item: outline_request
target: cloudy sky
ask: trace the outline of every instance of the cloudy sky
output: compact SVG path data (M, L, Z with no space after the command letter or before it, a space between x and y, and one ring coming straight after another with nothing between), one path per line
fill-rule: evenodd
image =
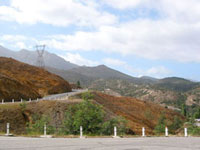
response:
M160 78L170 76L177 76L200 81L200 0L6 0L0 0L0 45L13 50L19 50L23 48L34 50L35 44L46 44L48 52L53 52L71 62L80 65L93 66L103 64L133 76L151 76Z

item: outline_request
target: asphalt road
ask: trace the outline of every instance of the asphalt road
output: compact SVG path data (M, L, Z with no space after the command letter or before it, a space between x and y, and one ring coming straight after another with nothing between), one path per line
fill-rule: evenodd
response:
M182 137L169 137L149 138L123 138L119 139L107 138L89 138L85 139L73 138L35 138L13 137L0 137L0 150L200 150L200 138L194 137L190 137L186 138Z
M71 92L59 94L51 95L41 98L40 100L64 100L68 99L68 97L76 95L81 93L89 91L86 89L82 89L80 90L74 90Z

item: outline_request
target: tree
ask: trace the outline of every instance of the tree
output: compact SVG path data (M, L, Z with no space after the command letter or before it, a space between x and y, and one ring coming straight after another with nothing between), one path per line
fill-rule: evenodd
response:
M81 85L79 79L77 82L77 87L80 88L81 88Z
M154 130L154 131L156 134L160 134L165 132L166 120L166 118L164 114L161 114L157 124Z
M180 129L183 123L181 119L177 116L175 116L174 119L173 123L169 126L170 131L171 133L175 133L175 131L179 129L179 127Z
M198 108L194 115L195 119L199 119L200 117L200 108Z
M187 112L186 105L184 104L182 104L181 110L181 114L186 117L187 116Z

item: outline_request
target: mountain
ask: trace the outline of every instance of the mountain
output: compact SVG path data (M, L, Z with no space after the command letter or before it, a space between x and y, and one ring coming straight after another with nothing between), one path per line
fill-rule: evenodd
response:
M29 51L24 49L20 51L12 51L1 46L0 47L0 56L6 57L10 57L22 62L32 65L37 65L37 61L38 55L36 51ZM44 61L47 67L51 67L63 70L67 70L78 67L78 65L73 64L54 54L46 51L44 53Z
M4 99L6 101L11 101L12 99L19 100L22 98L25 99L42 97L46 95L60 93L68 92L72 90L68 82L58 76L48 72L46 70L33 66L17 61L11 58L0 57L0 99Z
M153 77L144 76L140 78L133 77L120 72L116 70L110 68L104 65L94 67L78 66L70 63L66 61L58 56L54 54L49 53L45 51L44 58L46 64L48 64L45 68L50 72L56 74L60 76L66 80L73 83L77 83L77 81L80 81L82 87L84 87L95 90L104 91L110 93L114 93L114 95L131 96L143 100L148 101L152 101L156 103L178 107L180 108L182 104L193 105L200 105L199 94L200 83L181 78L173 77L161 79L151 78ZM8 57L12 57L35 66L37 58L37 53L33 51L22 50L18 52L14 52L0 46L0 55Z
M47 68L49 71L58 75L70 82L77 83L75 82L80 81L82 87L86 87L94 90L103 91L106 93L115 93L112 95L118 95L134 97L146 101L152 101L159 104L181 108L181 104L194 105L200 105L200 101L198 97L199 97L200 93L198 89L200 89L200 83L191 81L186 79L174 77L159 79L154 78L145 76L140 78L132 77L110 68L104 65L101 65L96 67L80 67L71 69L66 71L64 70L55 69L51 68Z

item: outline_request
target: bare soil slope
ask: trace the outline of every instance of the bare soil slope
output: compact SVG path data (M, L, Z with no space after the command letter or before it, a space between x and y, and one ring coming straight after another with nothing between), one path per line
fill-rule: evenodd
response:
M43 69L29 65L28 64L22 63L13 59L9 58L0 57L0 99L4 99L6 101L11 101L9 100L14 99L18 100L22 98L25 99L32 98L36 98L51 94L62 93L71 91L71 88L68 82L58 76L48 72Z
M116 97L104 94L98 92L94 92L95 97L94 98L97 103L101 104L105 108L110 111L116 115L121 116L128 120L130 129L137 134L141 134L141 128L144 127L146 128L146 132L149 134L153 134L153 131L161 114L164 113L168 121L173 121L175 116L182 118L180 119L184 119L180 114L176 112L166 108L160 106L160 105L149 102L139 100L134 98L126 97Z

